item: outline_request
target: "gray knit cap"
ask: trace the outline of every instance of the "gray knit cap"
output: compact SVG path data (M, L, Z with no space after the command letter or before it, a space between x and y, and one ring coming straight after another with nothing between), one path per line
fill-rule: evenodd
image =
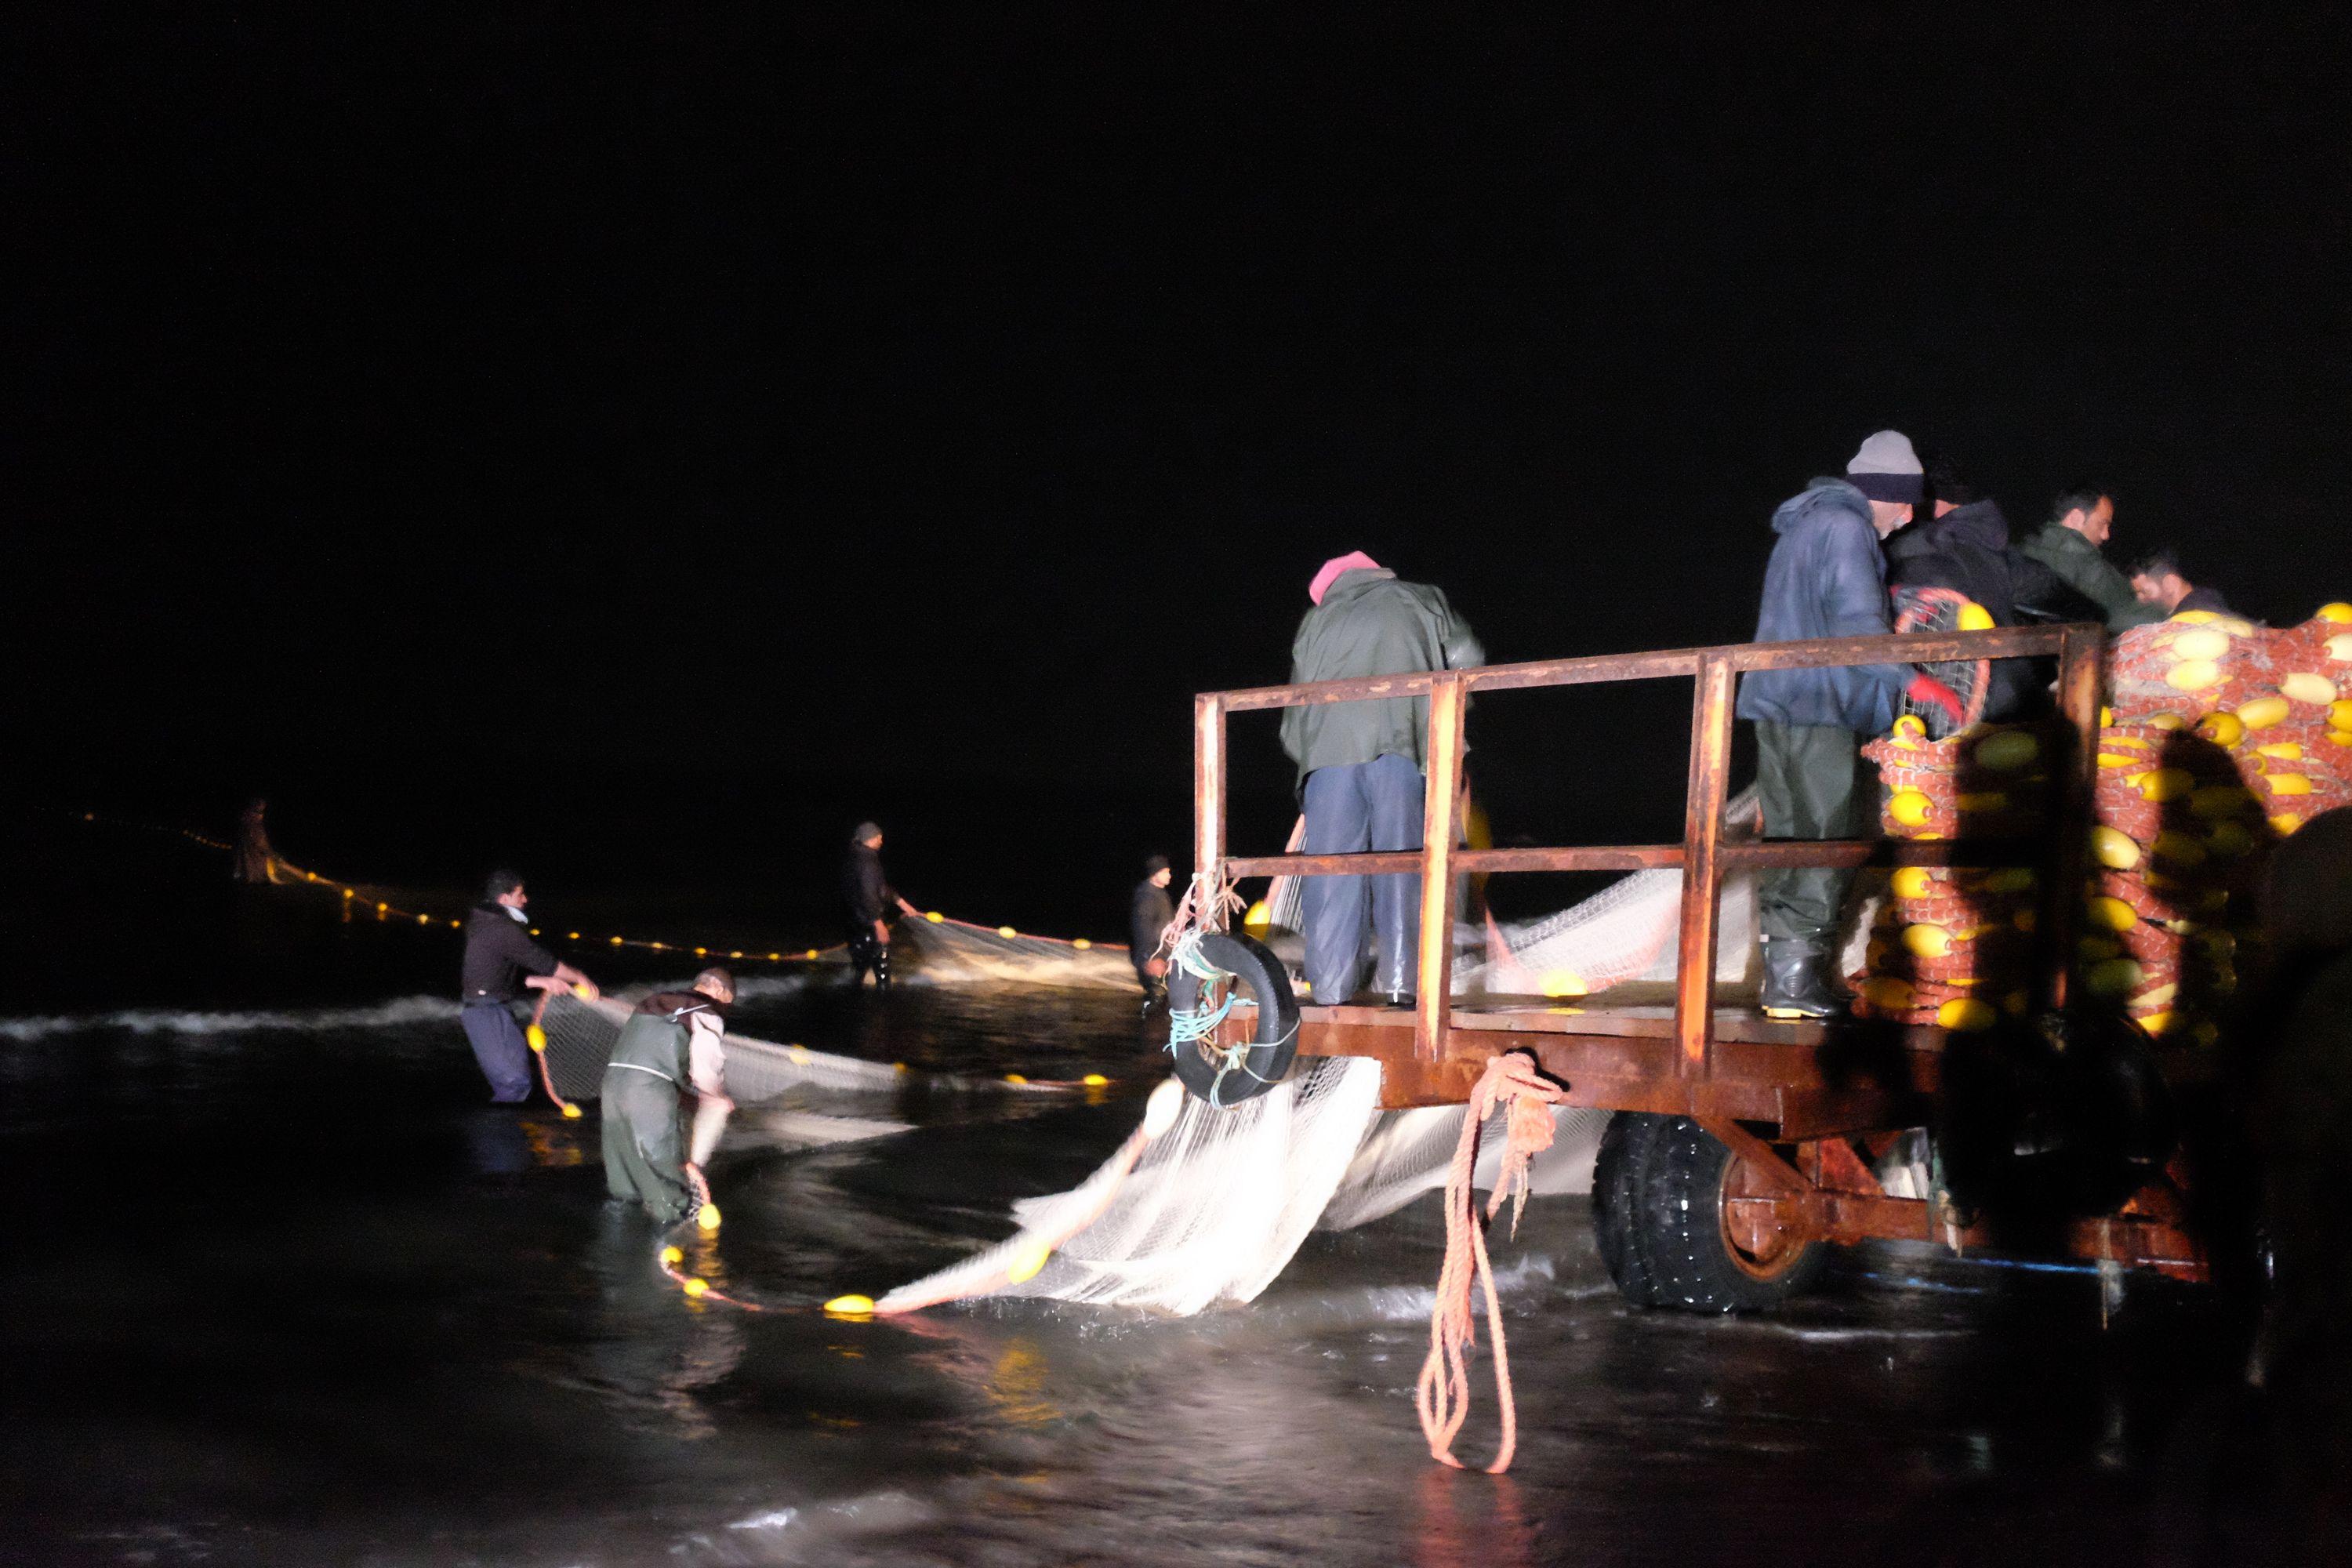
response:
M878 825L869 820L858 823L852 832L851 842L861 844L881 834L882 830Z
M1847 465L1846 478L1870 499L1893 503L1918 504L1924 498L1924 469L1909 438L1899 431L1883 430L1868 437Z

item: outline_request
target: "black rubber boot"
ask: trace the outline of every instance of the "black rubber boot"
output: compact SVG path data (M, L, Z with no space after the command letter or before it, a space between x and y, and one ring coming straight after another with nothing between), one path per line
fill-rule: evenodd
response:
M1763 946L1764 979L1760 1005L1767 1016L1780 1018L1818 1018L1834 1016L1843 1010L1841 1002L1829 986L1824 973L1827 960L1826 944L1819 940L1766 938Z

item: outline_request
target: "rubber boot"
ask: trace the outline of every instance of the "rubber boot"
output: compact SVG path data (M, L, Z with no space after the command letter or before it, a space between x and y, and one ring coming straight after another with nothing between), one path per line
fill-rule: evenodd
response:
M1766 938L1763 946L1764 978L1760 1004L1766 1016L1779 1018L1820 1018L1834 1016L1843 1010L1839 999L1830 989L1825 977L1826 944L1821 939Z

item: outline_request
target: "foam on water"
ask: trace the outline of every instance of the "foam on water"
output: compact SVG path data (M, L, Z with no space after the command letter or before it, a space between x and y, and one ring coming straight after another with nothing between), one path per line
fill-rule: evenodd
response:
M26 1042L63 1035L102 1031L194 1036L273 1032L368 1029L457 1019L458 1003L444 997L415 995L365 1006L221 1012L165 1009L137 1009L81 1016L52 1016L0 1020L0 1038Z

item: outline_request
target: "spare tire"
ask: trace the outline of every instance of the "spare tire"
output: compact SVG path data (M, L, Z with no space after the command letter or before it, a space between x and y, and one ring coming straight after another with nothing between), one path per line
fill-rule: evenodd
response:
M1191 1094L1219 1109L1234 1106L1265 1092L1288 1074L1296 1057L1299 1010L1282 963L1265 946L1244 934L1209 932L1200 936L1197 952L1203 963L1229 975L1238 991L1245 991L1255 1005L1255 1024L1247 1052L1237 1065L1227 1068L1198 1042L1170 1040L1176 1076ZM1171 1015L1196 1012L1205 983L1179 964L1171 964L1167 977Z

